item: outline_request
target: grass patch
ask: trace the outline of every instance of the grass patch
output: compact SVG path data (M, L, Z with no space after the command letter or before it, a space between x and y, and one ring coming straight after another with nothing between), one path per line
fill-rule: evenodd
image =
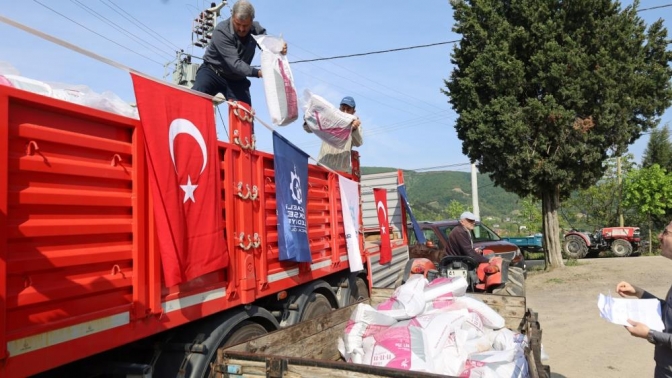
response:
M565 266L576 266L583 265L576 259L570 259L572 258L565 260Z
M546 283L550 283L563 284L564 282L564 280L557 278L554 278L547 280Z
M528 272L539 271L544 271L545 267L542 265L537 265L529 267L527 269Z
M544 258L544 253L542 252L525 252L525 259L528 260L543 260Z

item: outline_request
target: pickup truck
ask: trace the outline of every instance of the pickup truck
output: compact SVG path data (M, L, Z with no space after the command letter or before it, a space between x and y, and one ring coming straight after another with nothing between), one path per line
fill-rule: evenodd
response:
M216 377L261 377L278 378L290 376L294 378L321 377L356 377L360 378L401 377L431 377L438 378L447 376L419 372L343 362L337 347L336 339L343 334L351 314L358 304L354 304L291 327L285 328L234 346L223 347L218 350L217 359L213 367ZM506 323L506 327L527 334L530 346L525 350L531 378L550 378L550 367L541 363L541 330L536 313L526 307L526 297L501 296L490 294L473 294L503 316ZM368 302L374 306L389 298L393 294L393 289L374 289Z
M539 233L531 236L524 236L502 237L501 239L509 242L517 246L522 250L532 252L539 252L543 250L543 234Z

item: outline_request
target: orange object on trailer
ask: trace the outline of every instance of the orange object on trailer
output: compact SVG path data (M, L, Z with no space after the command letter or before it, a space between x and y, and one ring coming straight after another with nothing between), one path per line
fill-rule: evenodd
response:
M231 260L228 267L168 289L162 284L160 260L153 223L153 206L149 188L142 129L140 121L0 85L0 377L23 377L47 371L92 356L97 363L76 367L88 372L105 362L107 371L129 371L140 366L151 376L171 376L173 364L188 377L204 376L218 346L289 325L348 304L361 283L370 286L371 279L366 272L350 273L344 235L337 175L315 165L309 165L308 226L312 263L279 262L273 155L255 150L251 124L230 108L230 143L218 142L221 183L221 212ZM359 182L359 158L353 158L353 175L341 173ZM360 234L360 245L366 266L371 266ZM134 345L133 353L119 353L119 347ZM99 354L117 348L114 355ZM142 347L149 339L151 347Z

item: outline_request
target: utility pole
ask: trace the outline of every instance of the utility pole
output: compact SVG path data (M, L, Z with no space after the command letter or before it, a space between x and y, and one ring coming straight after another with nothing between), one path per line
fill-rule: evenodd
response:
M617 210L619 218L619 225L620 227L624 227L624 218L621 205L622 195L622 186L621 163L621 158L619 155L617 158L617 172L618 192L619 194Z
M480 213L478 195L478 191L477 174L476 165L472 163L471 166L471 175L472 197L472 201L473 213L479 221L480 219Z
M196 47L204 49L208 47L211 41L214 30L222 8L227 5L227 1L223 1L219 4L211 3L210 7L201 12L192 22L192 45ZM166 67L175 63L175 69L173 72L173 81L175 84L191 88L195 81L196 73L201 64L192 63L192 55L185 53L184 50L176 51L176 59L166 64ZM164 78L168 76L167 73Z

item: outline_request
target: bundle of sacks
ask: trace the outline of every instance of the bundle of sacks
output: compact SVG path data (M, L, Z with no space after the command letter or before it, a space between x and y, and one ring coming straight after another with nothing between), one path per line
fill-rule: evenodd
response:
M429 283L423 275L412 275L405 284L396 289L392 297L375 308L365 304L359 304L349 320L344 335L338 342L339 351L346 361L355 363L463 377L503 377L520 378L529 376L527 362L524 356L524 349L527 345L527 337L505 328L505 320L490 307L478 299L466 295L467 281L463 278L439 278Z

